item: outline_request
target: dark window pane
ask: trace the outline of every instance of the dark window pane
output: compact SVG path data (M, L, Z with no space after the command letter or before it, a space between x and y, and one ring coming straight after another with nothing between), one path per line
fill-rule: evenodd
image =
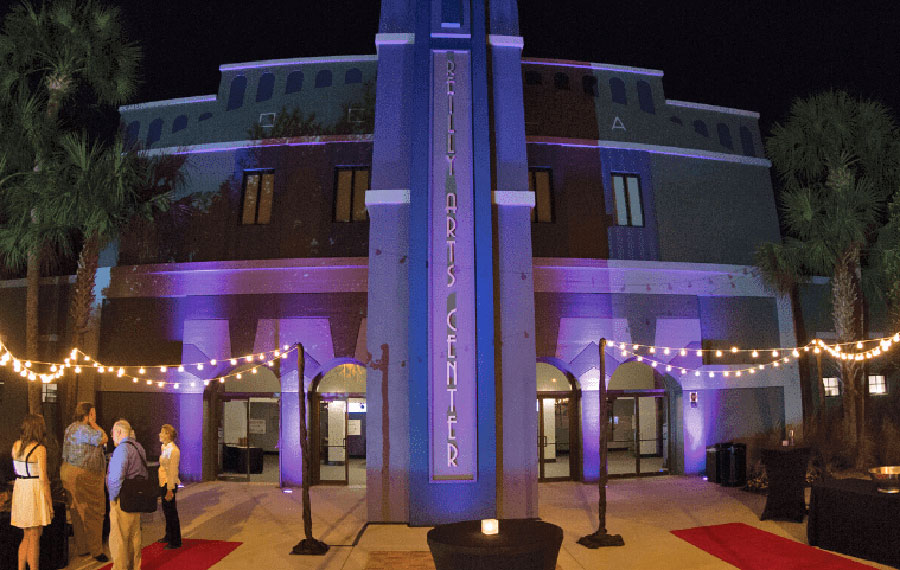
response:
M582 77L582 85L584 93L595 97L599 95L598 82L597 77L590 75L586 75Z
M729 127L723 123L717 123L717 131L720 142L721 145L729 149L733 149L733 143Z
M296 70L298 71L292 71L288 76L287 80L285 93L290 94L301 91L304 77L303 71Z
M708 131L706 123L700 120L696 120L693 124L694 129L696 133L704 137L708 137Z
M155 119L150 123L146 140L146 147L150 148L154 143L159 141L161 137L162 127L163 122L162 119Z
M752 135L750 130L747 127L743 126L740 129L740 134L743 154L750 156L756 156L755 147Z
M362 74L360 70L356 68L351 68L345 72L345 84L354 84L362 82Z
M185 115L179 115L173 122L172 132L175 133L186 128L188 121L188 117Z
M258 83L256 95L256 102L262 102L270 100L272 98L274 89L275 77L273 73L264 73L260 78Z
M126 140L130 145L138 141L140 130L140 121L133 121L128 124L126 131Z
M254 172L245 174L243 201L242 214L242 224L247 225L254 224L256 220L257 202L260 177L259 173Z
M330 87L332 84L332 74L330 70L321 70L316 74L315 84L315 88L321 88Z
M212 117L212 113L207 112L202 114L198 117L198 122L205 121L211 118Z
M226 109L227 111L238 109L243 105L245 91L247 86L247 78L244 76L238 76L233 79L231 83L228 103Z
M682 121L679 117L675 116L671 116L670 119L671 122L680 126L684 126Z
M609 78L609 85L613 102L623 104L627 104L627 99L625 85L624 81L617 77Z
M640 107L642 111L651 114L655 114L655 108L652 96L651 86L646 82L641 80L637 82L637 89Z

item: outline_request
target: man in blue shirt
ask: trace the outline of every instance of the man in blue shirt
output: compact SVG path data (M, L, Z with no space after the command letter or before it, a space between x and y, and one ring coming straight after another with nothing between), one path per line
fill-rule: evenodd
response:
M126 420L119 420L114 424L112 435L116 448L110 460L107 479L110 502L110 532L109 543L113 561L113 570L141 570L141 524L140 513L130 513L121 511L119 497L123 481L138 476L147 477L146 464L146 454L142 446L133 439L131 425Z

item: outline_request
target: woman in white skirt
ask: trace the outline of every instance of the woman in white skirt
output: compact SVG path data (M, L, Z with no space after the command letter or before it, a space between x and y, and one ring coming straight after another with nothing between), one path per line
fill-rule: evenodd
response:
M39 550L39 542L44 526L49 525L52 519L52 502L46 464L46 449L43 444L45 433L45 425L42 415L28 414L21 425L20 438L12 446L12 456L16 479L14 485L12 498L11 525L24 529L24 535L18 550L18 570L26 570L26 564L32 570L38 570Z

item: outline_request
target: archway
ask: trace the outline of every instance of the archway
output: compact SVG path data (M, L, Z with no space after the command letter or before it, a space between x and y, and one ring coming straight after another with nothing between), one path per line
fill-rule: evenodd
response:
M668 399L664 378L651 367L641 362L630 360L617 367L610 378L607 387L607 396L609 404L608 447L608 468L610 476L634 476L668 474L671 442L669 435L670 428Z
M356 359L341 358L325 365L313 379L309 394L311 458L311 484L365 486L366 472L366 370L364 365Z
M582 472L581 451L580 389L574 375L566 370L563 364L557 360L540 358L536 365L537 387L537 409L538 475L540 481L579 480Z

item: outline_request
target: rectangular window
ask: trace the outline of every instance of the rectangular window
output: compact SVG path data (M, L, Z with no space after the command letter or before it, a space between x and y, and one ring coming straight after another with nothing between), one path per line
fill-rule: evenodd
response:
M274 171L268 170L249 170L244 172L242 215L241 221L242 225L269 224L271 217L274 189Z
M617 224L625 226L643 226L644 222L639 177L631 174L612 174L614 200Z
M336 222L346 222L367 221L367 214L365 203L365 192L369 189L370 171L369 167L344 167L336 169L335 190L335 201L334 218Z
M531 215L531 221L541 223L553 223L553 204L552 171L548 168L529 168L529 191L535 192L535 206L532 210Z
M869 375L868 378L868 382L869 394L874 395L887 395L885 377L881 375Z
M836 377L823 377L824 395L827 397L834 397L840 395L839 383L839 379Z

